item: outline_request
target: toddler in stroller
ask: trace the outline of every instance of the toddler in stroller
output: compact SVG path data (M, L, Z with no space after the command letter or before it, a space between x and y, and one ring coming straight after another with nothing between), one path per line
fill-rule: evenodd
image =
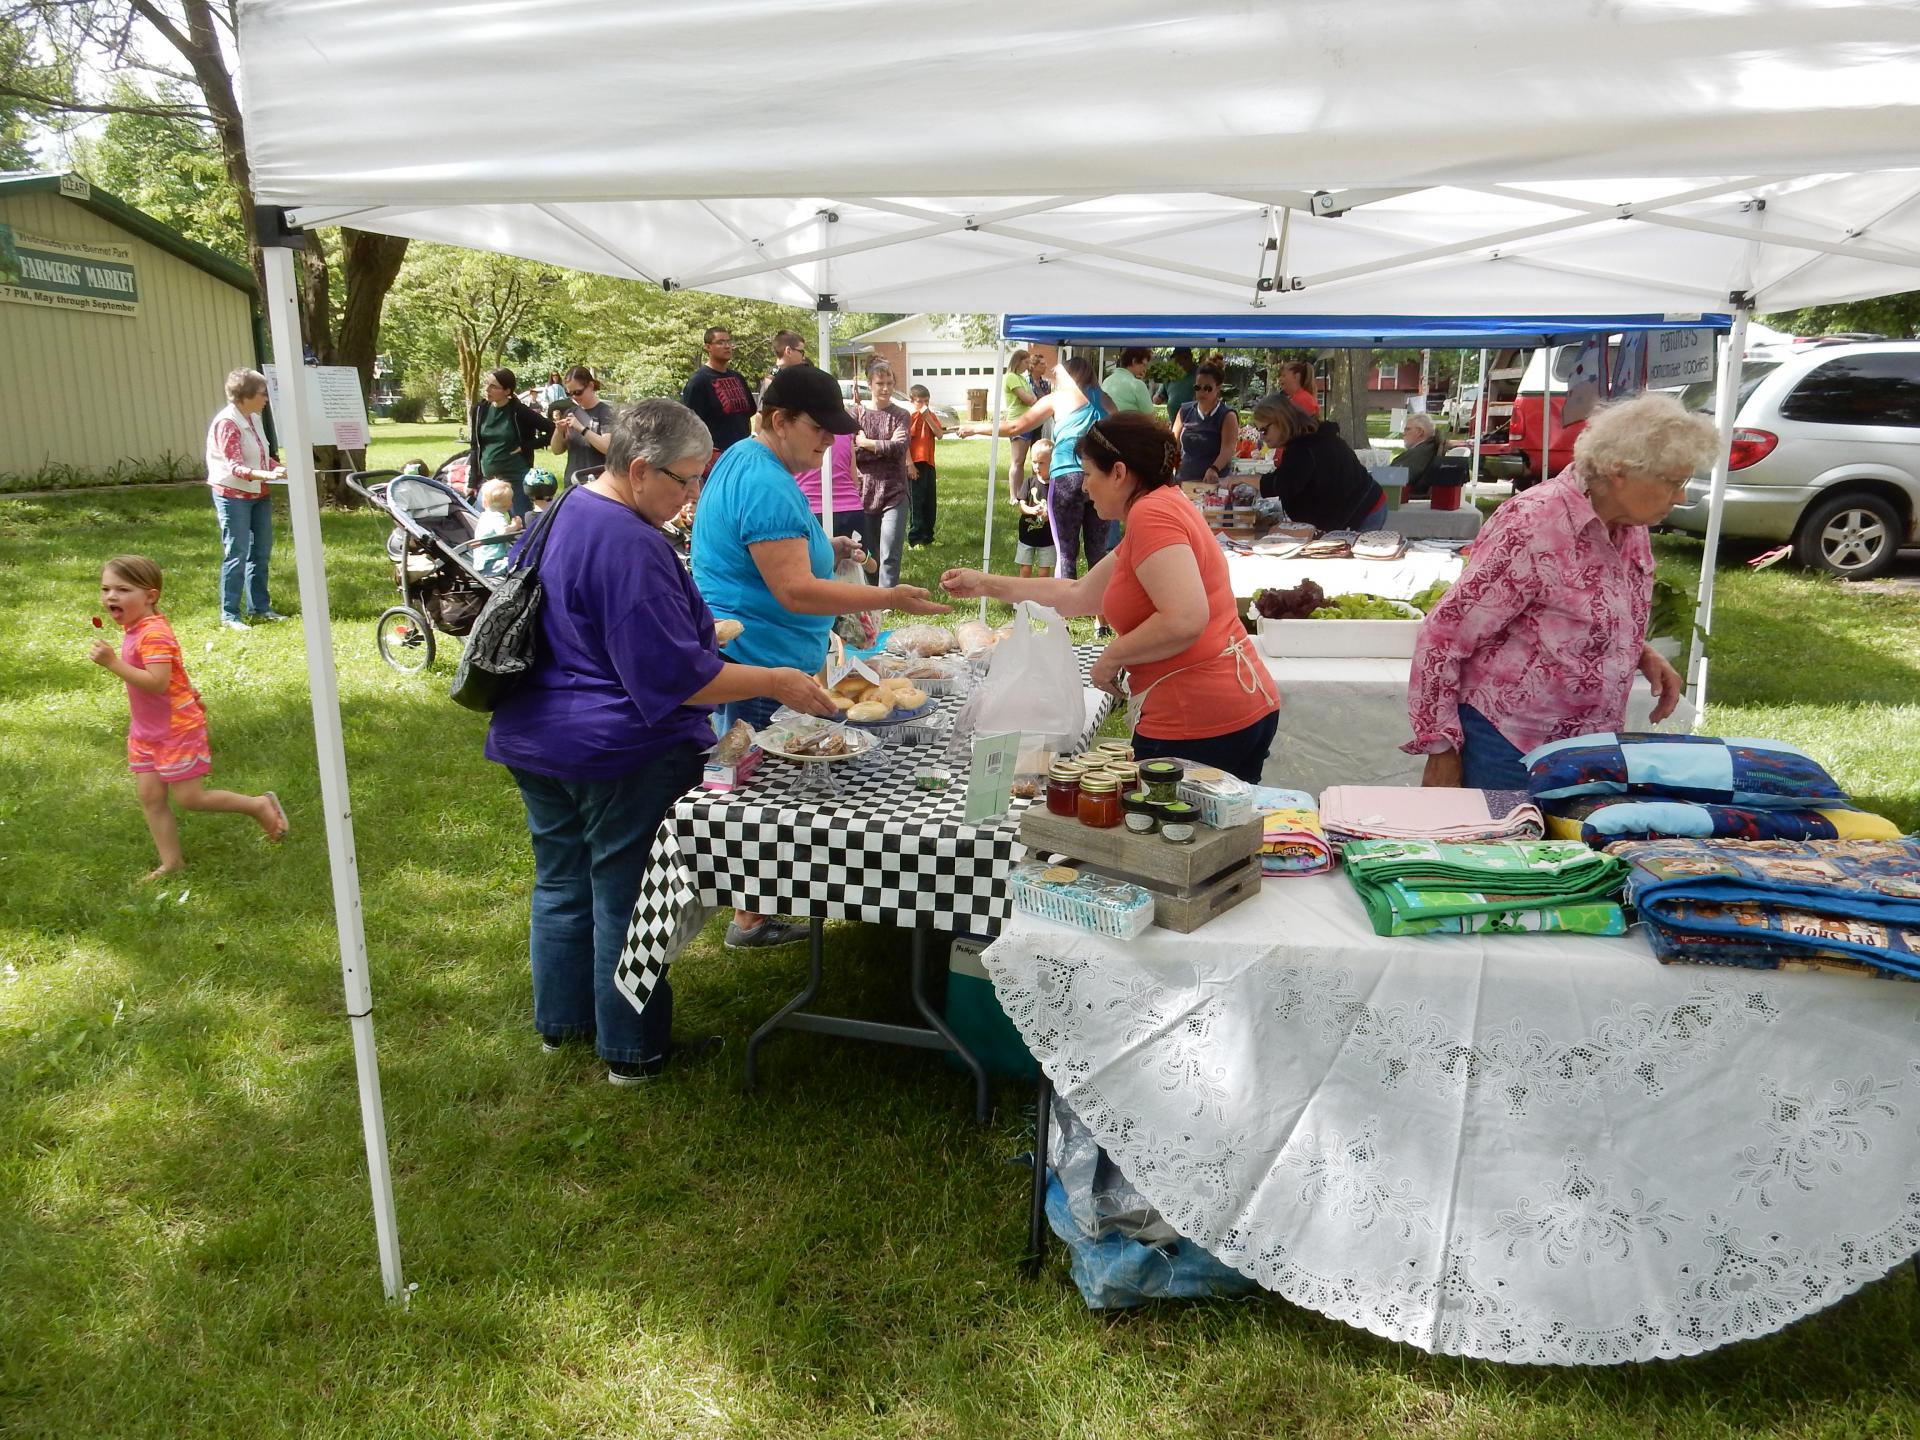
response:
M511 514L514 498L512 486L503 479L489 479L480 488L481 511L475 526L476 543L471 547L470 556L473 564L484 576L499 576L507 570L514 538L521 528L521 522Z

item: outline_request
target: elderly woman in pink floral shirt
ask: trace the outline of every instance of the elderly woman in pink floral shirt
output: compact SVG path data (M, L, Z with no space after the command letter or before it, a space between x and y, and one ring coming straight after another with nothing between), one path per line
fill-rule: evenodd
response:
M1408 713L1415 739L1403 749L1427 755L1424 784L1489 789L1526 789L1522 754L1542 744L1578 734L1620 730L1635 672L1646 676L1657 695L1655 722L1672 712L1683 687L1679 674L1644 642L1655 571L1647 527L1662 522L1684 494L1687 480L1711 460L1717 439L1712 422L1665 395L1650 394L1601 410L1578 437L1572 468L1499 507L1476 542L1463 577L1430 613L1421 630L1412 666Z

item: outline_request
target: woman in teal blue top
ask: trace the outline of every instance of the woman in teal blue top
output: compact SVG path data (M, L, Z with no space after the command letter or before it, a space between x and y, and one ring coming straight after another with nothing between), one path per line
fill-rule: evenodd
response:
M999 434L1011 437L1037 430L1050 418L1054 421L1053 448L1047 501L1056 545L1056 577L1075 579L1083 537L1089 571L1103 559L1110 545L1109 523L1100 518L1084 490L1084 477L1078 453L1079 440L1094 423L1114 413L1115 406L1095 381L1093 365L1082 356L1074 356L1056 369L1054 388L1020 416L1001 420ZM992 425L968 424L957 428L960 436L991 434Z
M947 612L921 588L905 585L881 588L833 581L837 544L851 550L851 539L829 540L794 477L818 466L834 435L852 433L856 422L847 412L836 381L814 366L792 366L777 372L763 396L759 434L725 451L702 487L690 558L697 588L716 618L739 620L744 630L727 648L736 663L782 665L813 673L824 665L834 616L848 612L891 609L922 616ZM721 707L722 728L741 718L760 729L777 705L763 698Z
M943 614L949 607L930 600L924 588L903 585L881 588L832 580L837 548L853 549L851 537L829 540L794 477L820 466L834 435L855 432L836 381L817 367L798 365L778 370L762 395L759 432L725 450L701 488L690 556L695 585L716 619L735 619L745 628L728 646L728 659L740 664L789 666L811 674L824 665L834 615L889 609L920 615ZM806 937L806 927L737 910L724 942L730 948L775 946ZM763 729L779 702L760 697L719 706L718 722L723 732L739 719Z

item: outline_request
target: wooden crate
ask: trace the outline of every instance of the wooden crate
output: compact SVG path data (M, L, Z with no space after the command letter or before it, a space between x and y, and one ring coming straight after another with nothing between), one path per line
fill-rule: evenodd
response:
M1262 880L1259 856L1263 827L1259 819L1224 831L1196 825L1195 841L1189 846L1169 845L1157 835L1140 836L1121 828L1096 830L1051 813L1038 803L1023 813L1018 838L1030 851L1068 856L1090 871L1140 885L1155 896L1155 925L1187 934L1255 894Z

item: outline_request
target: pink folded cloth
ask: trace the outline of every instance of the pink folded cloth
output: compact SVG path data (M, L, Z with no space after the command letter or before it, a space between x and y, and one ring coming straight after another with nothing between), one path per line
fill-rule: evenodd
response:
M1321 819L1329 841L1339 846L1356 839L1418 839L1452 843L1489 840L1525 840L1541 838L1545 828L1541 813L1524 791L1490 791L1458 788L1369 786L1334 786L1323 792L1320 805Z

